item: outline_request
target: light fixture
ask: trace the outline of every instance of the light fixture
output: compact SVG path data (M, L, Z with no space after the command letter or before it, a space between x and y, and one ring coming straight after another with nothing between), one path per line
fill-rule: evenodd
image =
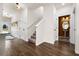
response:
M63 17L62 20L62 22L68 22L69 21L69 17L65 17L67 18Z
M62 19L62 22L66 21L65 20L64 16Z
M65 4L66 3L62 3L63 7Z
M16 3L17 10L18 9L22 8L21 7L19 3Z
M69 21L69 17L66 17L66 21L68 22Z

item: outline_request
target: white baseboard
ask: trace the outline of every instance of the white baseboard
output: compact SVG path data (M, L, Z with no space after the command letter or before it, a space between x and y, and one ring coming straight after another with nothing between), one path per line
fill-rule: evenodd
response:
M79 50L76 50L75 48L75 53L78 54L79 54Z

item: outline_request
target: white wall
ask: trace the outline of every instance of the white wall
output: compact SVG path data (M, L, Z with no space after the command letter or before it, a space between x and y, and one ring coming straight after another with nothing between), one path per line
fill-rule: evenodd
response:
M4 4L0 3L0 19L1 19L3 7L3 5Z
M76 38L75 43L75 51L78 55L79 53L79 4L77 2L76 6L76 10L75 17L75 27L76 25L75 29L76 27L75 36L75 40Z
M8 31L10 34L11 30L11 22L10 24L11 20L10 18L3 17L3 5L4 4L0 3L0 32L4 31L3 30L3 24L6 24L8 27Z
M28 21L27 16L28 12L27 8L23 9L19 14L19 18L18 22L19 34L18 32L19 38L20 38L26 41L28 41L28 40L27 36L28 38L27 33L28 35L27 28L27 19Z
M32 34L36 31L36 29L35 25L42 19L43 13L43 8L41 7L37 7L39 8L33 8L29 9L28 7L28 15L27 19L28 17L27 23L28 27L27 25L28 31L28 38L30 38Z
M2 12L3 6L2 8L3 4L1 2L0 5L0 32L2 27L1 25L2 21Z
M44 10L43 19L41 19L41 20L36 26L36 45L39 45L44 42L50 43L54 44L56 38L56 34L55 36L56 32L54 31L55 29L55 12L56 10L54 5L53 4L50 4L42 6L44 7Z
M24 40L27 41L27 8L24 7L21 9L20 10L16 8L16 4L14 3L9 4L11 3L4 3L3 8L4 9L3 12L7 12L11 17L11 25L12 23L17 21L19 23L15 26L11 26L11 33L13 36Z
M36 45L38 45L44 42L45 42L49 43L54 44L55 40L57 40L57 35L56 37L57 33L55 30L56 28L55 24L56 26L56 9L54 5L53 4L49 4L44 6L44 11L43 18L40 23L37 24L36 33Z
M55 9L54 5L50 4L45 6L44 7L44 19L43 17L44 21L44 25L45 29L44 27L44 33L43 38L44 36L44 42L46 42L54 44L55 40L55 36L56 38L55 34L55 30L54 32L55 27L54 23L55 25L54 15L55 17L54 12L55 12L54 7Z
M44 42L44 34L45 36L44 32L45 30L44 21L46 20L42 19L41 20L36 26L36 45L39 45Z
M11 16L11 20L10 18L11 22L11 25L14 21L15 19L17 22L18 18L17 16L18 14L15 4L13 3L9 4L11 3L4 3L3 6L3 15L2 15L3 17L5 12L6 13L10 16ZM18 30L17 26L13 27L15 26L11 26L11 33L14 37L18 37Z
M38 21L38 19L41 19L42 17L43 11L39 6L38 8L32 9L28 8L28 27L32 25L34 23Z
M67 6L57 10L56 14L57 18L57 20L59 16L70 15L71 19L70 20L70 42L74 44L75 42L74 35L75 37L74 32L74 18L73 9L74 5L69 5L71 6ZM58 26L58 20L57 22L56 20L57 24L56 26ZM58 27L56 28L58 29ZM58 32L58 30L56 31ZM57 36L58 36L58 35L57 34Z

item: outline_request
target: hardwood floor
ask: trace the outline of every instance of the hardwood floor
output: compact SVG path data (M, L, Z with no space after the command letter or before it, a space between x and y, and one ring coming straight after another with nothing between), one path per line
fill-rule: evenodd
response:
M70 44L71 43L61 42L57 42L54 44L45 43L45 42L42 44L38 46L36 46L32 43L26 42L20 39L6 40L2 38L0 38L0 55L3 56L72 56L76 55L74 51L74 45ZM1 37L2 37L2 36L1 35Z
M69 42L70 40L69 39L71 38L67 37L63 37L59 36L59 41Z

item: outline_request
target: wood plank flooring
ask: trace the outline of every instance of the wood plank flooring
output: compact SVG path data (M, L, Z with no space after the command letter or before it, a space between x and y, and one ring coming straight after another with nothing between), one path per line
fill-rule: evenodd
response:
M74 49L74 45L71 44L66 42L57 42L54 44L45 43L45 42L42 44L38 46L36 46L32 43L26 42L20 39L6 40L2 38L0 38L0 56L75 56L78 54L75 54Z

